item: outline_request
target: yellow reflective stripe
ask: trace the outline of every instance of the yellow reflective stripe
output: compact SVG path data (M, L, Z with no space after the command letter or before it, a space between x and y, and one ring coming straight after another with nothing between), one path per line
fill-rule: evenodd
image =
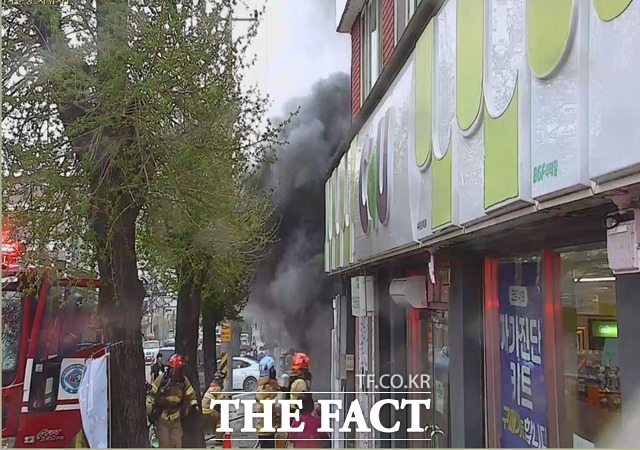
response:
M161 418L163 419L172 421L177 420L180 418L180 412L172 412L170 413L165 411L161 414Z
M194 389L190 386L186 389L186 395L193 395L195 393Z

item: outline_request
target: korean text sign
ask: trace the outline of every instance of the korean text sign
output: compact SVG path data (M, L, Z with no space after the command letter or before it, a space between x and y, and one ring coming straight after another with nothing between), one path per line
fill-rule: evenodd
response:
M543 357L543 303L539 280L541 273L539 262L499 263L498 277L501 378L501 448L547 448L547 412Z

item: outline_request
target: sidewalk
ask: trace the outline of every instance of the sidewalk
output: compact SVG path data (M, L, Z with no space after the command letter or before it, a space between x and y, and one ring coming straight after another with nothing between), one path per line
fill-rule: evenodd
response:
M238 411L231 411L231 426L234 431L231 434L232 443L231 444L232 448L254 448L258 442L256 433L244 433L240 431L244 425L243 414ZM238 392L233 395L233 398L245 399L254 397L255 393ZM211 440L206 442L208 448L222 448L222 445Z

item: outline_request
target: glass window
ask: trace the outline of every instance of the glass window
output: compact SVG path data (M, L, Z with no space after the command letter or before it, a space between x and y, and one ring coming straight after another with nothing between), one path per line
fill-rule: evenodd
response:
M159 349L160 347L160 342L157 340L150 340L148 341L144 341L143 344L143 348L146 349Z
M402 36L416 9L420 2L420 0L396 0L395 5L395 38L396 44Z
M236 359L234 359L233 362L233 368L236 369L245 368L249 366L250 364L244 361Z
M404 4L406 0L402 1L395 1L395 42L397 43L400 39L405 29L407 20L406 15L406 8Z
M2 335L2 372L12 372L16 370L18 362L19 345L22 315L22 305L20 292L14 291L2 291L2 318L3 322Z
M562 443L569 447L598 445L599 436L605 431L609 431L620 424L620 395L615 278L610 270L605 249L596 249L561 253L561 267L562 275L561 288L563 336L562 334L564 369L566 424L560 426Z
M366 6L362 11L360 20L361 56L361 102L365 101L381 70L381 54L382 50L381 27L378 20L380 13L380 0L369 0Z
M97 303L98 293L97 289L74 286L67 286L61 289L61 296L58 300L59 307L56 319L58 323L59 339L59 354L66 356L71 355L82 349L101 342L101 335L98 325L97 314Z

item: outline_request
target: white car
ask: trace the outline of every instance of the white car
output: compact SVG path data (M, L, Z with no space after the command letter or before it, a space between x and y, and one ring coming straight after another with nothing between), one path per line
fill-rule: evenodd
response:
M246 392L255 392L258 387L258 379L260 375L258 362L250 358L242 357L233 357L233 390L242 390Z
M158 352L160 348L160 341L156 340L149 340L143 342L143 349L145 361L145 365L151 365L155 362Z
M250 358L242 357L233 357L233 390L242 390L246 392L256 392L258 385L258 379L260 375L258 362ZM220 367L220 360L218 360L218 367Z

